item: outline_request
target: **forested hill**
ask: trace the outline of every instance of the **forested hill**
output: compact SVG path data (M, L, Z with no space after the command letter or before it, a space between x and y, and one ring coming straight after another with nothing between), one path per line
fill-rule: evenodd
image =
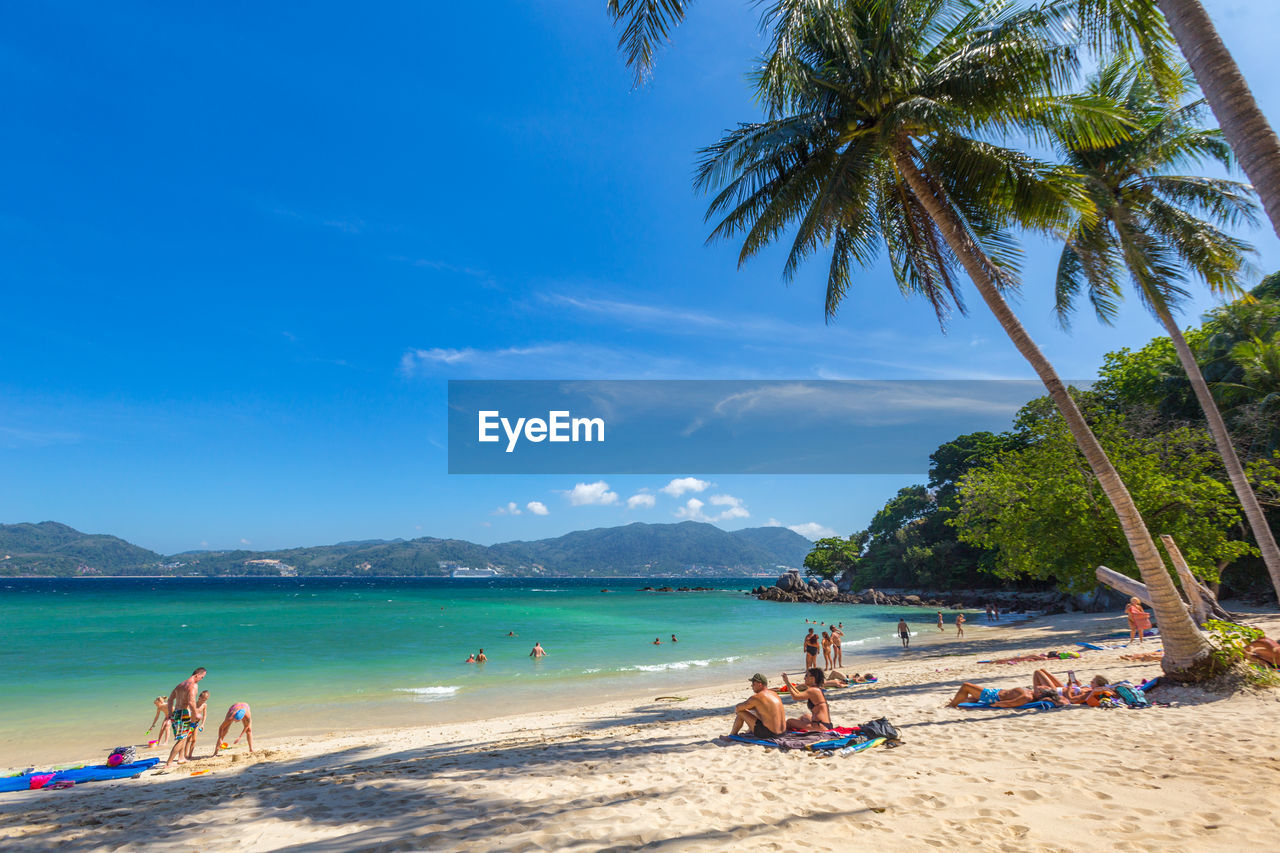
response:
M111 535L83 533L69 526L51 521L38 523L0 524L0 575L38 574L42 575L131 574L143 566L157 566L162 560L161 555Z
M760 528L729 532L709 524L688 521L676 524L634 524L569 533L552 539L510 542L487 546L456 539L371 540L271 551L201 551L164 557L113 537L84 534L57 523L0 525L0 575L203 575L312 576L335 575L447 576L455 567L496 568L505 576L620 576L650 576L770 571L779 566L800 566L813 543L786 528Z

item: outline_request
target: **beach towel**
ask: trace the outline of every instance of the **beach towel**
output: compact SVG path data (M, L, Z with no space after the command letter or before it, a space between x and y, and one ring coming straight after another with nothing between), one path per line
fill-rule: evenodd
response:
M1058 707L1048 700L1038 700L1019 706L1011 708L995 708L988 704L972 702L964 703L960 703L955 707L966 709L1012 710L1046 710Z
M112 767L104 765L91 766L70 770L28 774L0 779L0 792L8 792L41 788L65 781L78 783L134 777L153 767L159 762L159 758L149 758L129 764Z
M775 738L763 739L748 735L730 735L727 739L739 742L783 749L807 749L814 745L830 738L828 733L822 732L803 733L799 732L791 732Z

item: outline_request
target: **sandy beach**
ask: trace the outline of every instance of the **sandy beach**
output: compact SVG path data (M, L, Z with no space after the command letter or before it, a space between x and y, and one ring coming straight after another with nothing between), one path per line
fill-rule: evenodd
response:
M1077 707L1045 712L952 710L944 706L962 680L995 687L1025 686L1040 663L994 664L977 661L1064 648L1113 633L1124 621L1112 613L1063 615L998 626L971 623L965 639L923 632L904 653L886 645L878 683L831 692L831 708L837 726L887 717L901 730L902 746L832 757L714 741L730 727L732 705L748 696L749 656L739 683L706 687L681 698L567 708L551 715L503 717L501 708L477 708L474 723L283 740L255 730L258 752L250 757L243 743L228 754L132 780L83 784L71 789L0 794L0 839L6 849L241 850L821 850L885 849L1200 851L1274 847L1280 819L1272 804L1280 774L1280 691L1243 692L1226 698L1190 688L1161 688L1151 697L1170 706L1142 710ZM1129 650L1103 650L1048 665L1052 672L1133 680L1160 674L1158 664L1120 660ZM1280 632L1280 616L1273 612L1241 614L1273 636Z

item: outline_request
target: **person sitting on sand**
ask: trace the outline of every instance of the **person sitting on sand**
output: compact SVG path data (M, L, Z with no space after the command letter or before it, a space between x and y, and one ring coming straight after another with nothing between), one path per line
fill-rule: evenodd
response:
M528 656L537 659L546 656L547 652L541 647L540 642L535 642L535 645Z
M219 728L214 751L215 756L224 743L229 730L235 722L241 722L242 730L233 743L238 744L241 737L246 737L250 755L254 752L252 734L250 706L244 702L237 702L230 706Z
M1063 705L1067 703L1052 687L1039 687L1033 688L1019 687L1002 690L994 688L984 688L968 682L962 684L953 698L946 707L956 707L962 703L975 703L994 708L1017 708L1034 701L1047 700L1056 705Z
M167 699L163 696L157 696L153 701L155 712L153 719L146 733L150 734L159 720L161 728L154 746L161 747L166 743L171 730L171 725L168 716Z
M185 763L186 759L182 754L186 748L183 740L192 732L192 717L197 701L197 685L206 676L206 669L198 666L191 675L176 686L168 697L166 705L171 723L175 741L164 767L166 771L175 760L180 764Z
M757 672L749 679L753 695L743 702L735 706L735 717L730 736L736 735L745 727L749 727L753 736L757 738L766 739L780 737L786 730L786 719L785 710L778 694L768 689L767 677Z
M782 673L782 679L793 701L806 700L810 712L786 721L787 731L815 732L826 731L832 728L829 708L823 688L825 681L824 672L816 666L806 670L803 689L793 685L786 672Z
M1143 633L1151 627L1150 617L1142 606L1141 600L1136 596L1130 598L1130 603L1126 606L1125 611L1128 620L1130 632L1129 643L1133 642L1135 635L1139 644L1143 644Z
M1280 668L1280 643L1273 639L1266 637L1262 637L1248 643L1243 650L1246 658L1275 667Z

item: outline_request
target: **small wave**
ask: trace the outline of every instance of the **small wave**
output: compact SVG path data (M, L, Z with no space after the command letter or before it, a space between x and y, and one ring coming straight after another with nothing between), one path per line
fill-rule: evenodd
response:
M572 590L562 589L552 589L530 588L530 592L558 593L569 592Z
M724 658L712 659L698 659L651 665L638 665L627 667L623 667L618 671L635 671L652 672L687 669L695 667L704 667L719 663L729 663L739 660L739 655Z
M599 668L591 668L583 670L583 674L592 674L600 672L602 670Z
M429 687L401 688L395 688L393 692L410 693L424 701L438 700L448 698L454 695L460 688L457 686L431 686Z

